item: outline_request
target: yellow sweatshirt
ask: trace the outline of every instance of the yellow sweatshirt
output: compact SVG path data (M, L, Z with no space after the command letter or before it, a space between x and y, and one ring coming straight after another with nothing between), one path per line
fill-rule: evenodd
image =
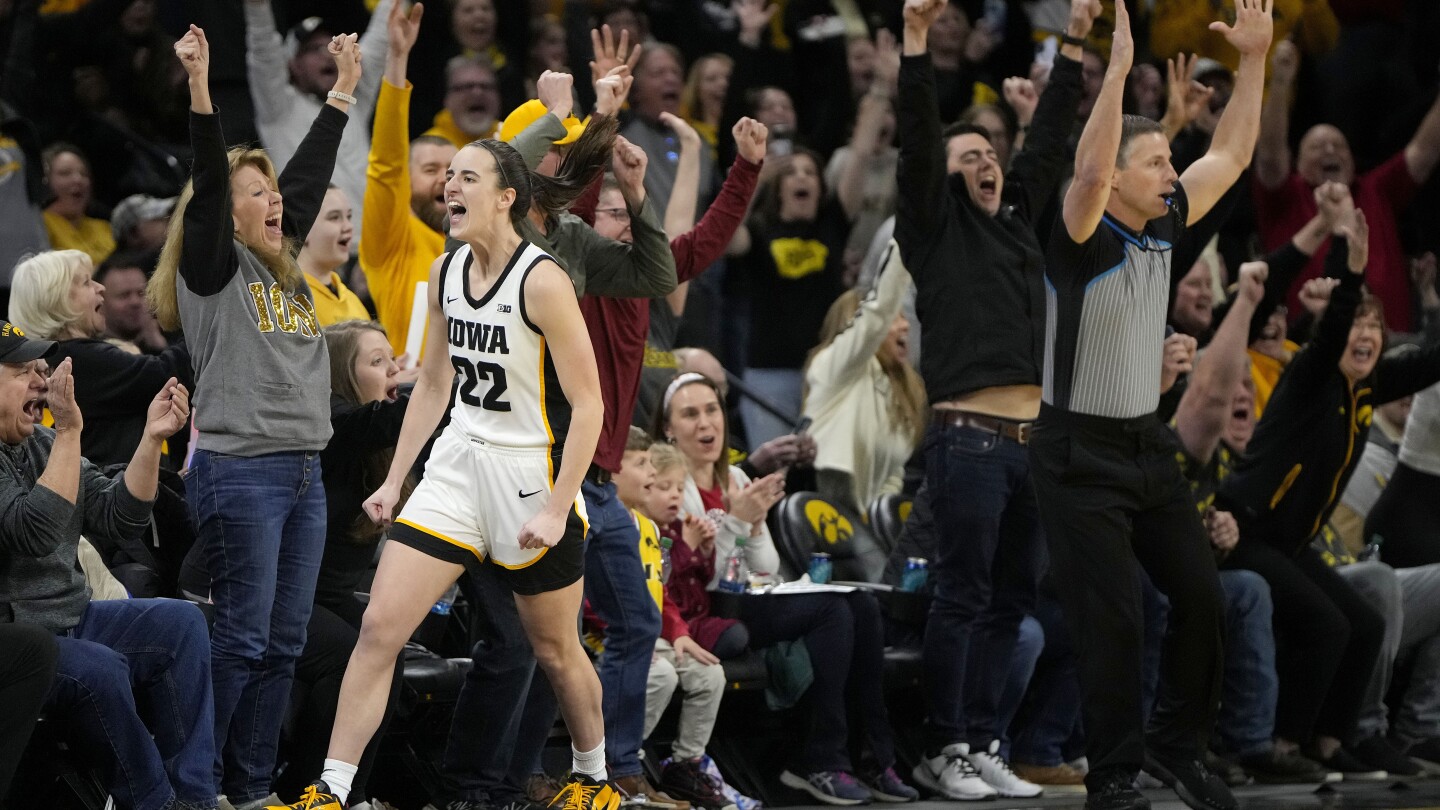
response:
M332 270L329 284L320 283L312 277L307 277L318 322L322 328L340 322L350 320L370 320L370 314L356 294L347 287Z
M468 133L459 127L449 110L443 108L435 115L431 128L422 134L430 136L439 136L445 138L454 144L457 148L461 148L476 140L493 136L495 127L493 123L486 131L479 133Z
M112 254L116 248L110 223L104 220L85 216L78 226L62 216L45 211L42 215L51 246L55 250L75 249L84 252L89 256L96 267Z
M411 210L410 203L408 112L411 89L409 84L403 89L382 81L375 114L363 208L359 257L380 322L386 329L396 355L404 353L416 284L428 281L429 266L444 250L445 236L424 224Z

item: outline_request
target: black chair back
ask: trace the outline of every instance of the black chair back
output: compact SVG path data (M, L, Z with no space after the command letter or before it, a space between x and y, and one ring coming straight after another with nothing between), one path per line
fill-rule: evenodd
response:
M878 497L868 506L868 523L888 555L894 549L913 505L912 499L899 494L886 494Z
M799 492L788 496L776 507L772 523L784 569L788 566L787 578L794 578L808 571L811 553L819 551L830 553L832 565L832 581L879 582L882 578L888 554L861 518L811 492Z

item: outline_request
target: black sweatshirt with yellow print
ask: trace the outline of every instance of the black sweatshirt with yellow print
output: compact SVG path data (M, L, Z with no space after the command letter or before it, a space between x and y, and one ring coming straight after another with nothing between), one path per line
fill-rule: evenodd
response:
M1362 277L1347 270L1347 242L1335 236L1326 261L1326 276L1340 278L1311 342L1294 357L1279 380L1246 451L1221 486L1217 503L1233 512L1242 525L1242 542L1269 542L1289 554L1297 553L1316 536L1336 506L1364 450L1371 424L1373 407L1416 392L1440 380L1440 347L1433 346L1401 356L1381 357L1370 377L1352 383L1338 367L1346 348L1353 319L1361 299Z

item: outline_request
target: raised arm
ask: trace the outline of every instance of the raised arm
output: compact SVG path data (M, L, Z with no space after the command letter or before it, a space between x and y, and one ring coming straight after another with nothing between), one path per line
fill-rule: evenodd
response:
M1181 178L1189 203L1187 224L1201 220L1249 165L1256 148L1264 86L1265 62L1272 36L1271 0L1236 0L1236 21L1233 27L1221 22L1211 23L1210 29L1221 33L1241 54L1232 97L1216 126L1209 150L1186 169Z
M895 237L907 266L920 270L925 262L917 260L933 240L947 212L945 191L946 163L933 63L928 52L928 32L946 4L946 0L905 0L902 57L898 79L897 131L899 144L898 188Z
M1260 128L1254 159L1256 180L1264 189L1277 189L1290 175L1292 156L1288 140L1289 122L1299 61L1299 50L1288 38L1277 44L1272 58L1271 71L1261 115Z
M553 546L559 541L585 475L592 461L601 430L604 406L592 344L571 283L567 275L554 263L542 262L530 271L524 282L525 311L531 313L535 326L543 335L553 359L559 383L570 406L571 421L564 439L564 453L549 500L543 510L522 527L519 538L521 548Z
M1193 458L1205 461L1211 457L1223 433L1236 387L1249 371L1248 343L1250 322L1264 294L1268 268L1263 262L1252 262L1241 265L1239 287L1235 300L1191 374L1176 415L1176 431L1187 452Z
M59 363L50 376L46 388L46 395L55 425L45 469L34 486L26 490L11 476L0 477L0 550L31 557L39 557L50 553L67 539L68 527L78 500L81 467L80 436L83 426L83 419L74 398L74 381L71 375L72 361L68 358ZM20 375L33 380L31 375L44 373L27 364L0 366L0 375Z
M331 97L321 109L307 134L279 178L280 190L285 196L282 218L282 230L288 238L302 239L308 234L321 205L333 174L336 156L346 123L350 104L341 98ZM361 54L356 34L336 36L327 47L336 64L339 72L332 92L353 97L361 72Z
M675 177L664 215L664 230L672 240L694 228L698 204L700 177L700 152L705 147L698 133L683 119L669 113L662 113L659 117L660 122L675 132L681 147Z
M190 415L188 390L172 376L152 399L146 413L146 422L140 442L123 474L124 489L131 498L147 505L141 520L148 519L149 505L157 495L159 465L164 441L184 428ZM128 537L125 532L134 513L126 514L123 499L112 502L109 506L90 498L87 486L87 533L93 526L113 522L114 537ZM111 513L120 512L118 518Z
M214 110L208 88L209 48L203 30L194 25L173 47L187 74L190 96L190 129L193 158L191 182L192 195L185 207L183 218L184 228L179 273L190 291L201 296L213 295L223 289L238 268L238 258L234 250L228 161L218 114Z
M852 382L879 349L901 309L912 280L900 258L898 246L892 241L873 288L864 296L853 319L836 337L833 342L815 354L806 369L806 382L810 392L803 410L813 412L812 397L834 387Z
M1033 225L1056 195L1065 174L1067 146L1081 95L1081 45L1065 44L1051 68L1050 77L1038 99L1033 101L1034 85L1029 79L1008 79L1003 83L1007 98L1014 96L1025 107L1027 100L1033 111L1021 149L1019 138L1005 178L1004 193L1006 200L1019 206ZM1100 0L1073 0L1065 35L1076 40L1084 40L1090 33L1094 20L1101 12Z
M405 413L388 475L383 485L364 502L365 513L376 523L385 526L390 524L405 480L412 470L421 449L430 438L449 404L455 371L449 360L446 320L440 304L441 289L439 279L441 269L453 254L446 254L436 258L430 268L427 301L428 321L420 376L411 394L410 403Z
M658 297L670 293L676 286L675 264L668 240L655 212L653 203L645 197L644 176L647 160L644 150L617 135L613 165L616 179L631 217L632 244L627 245L600 237L588 228L577 234L588 242L582 247L586 257L585 292L589 294L616 297Z
M562 139L568 134L563 120L571 114L573 102L573 76L567 73L545 70L537 80L537 99L525 103L531 105L537 103L547 111L533 121L513 139L512 144L530 169L535 170L549 152L555 141Z
M899 45L888 30L882 28L876 35L876 74L866 93L861 97L849 146L849 158L841 173L835 191L847 218L853 221L859 214L864 204L866 170L880 145L880 135L891 106L898 79L900 59Z
M288 67L281 36L277 29L270 0L244 0L247 79L257 122L264 124L275 121L285 114L299 98L299 92L290 84Z
M399 1L390 6L387 23L389 28L383 81L377 98L366 177L359 249L361 264L367 274L378 273L382 268L401 269L386 260L402 247L410 216L409 139L408 117L411 87L408 81L408 59L416 39L424 7L416 3L406 15Z
M359 41L362 53L362 70L353 95L358 99L359 106L368 114L374 111L383 70L388 59L389 23L390 10L397 6L404 6L406 0L379 0L372 12L368 24Z
M1115 27L1110 58L1100 93L1093 107L1077 147L1074 176L1063 202L1062 215L1070 239L1076 243L1085 243L1098 227L1108 201L1122 133L1122 106L1125 82L1133 60L1133 44L1128 13L1124 0L1117 0Z
M1436 98L1404 151L1405 161L1410 174L1417 184L1423 184L1430 176L1440 158L1440 93Z

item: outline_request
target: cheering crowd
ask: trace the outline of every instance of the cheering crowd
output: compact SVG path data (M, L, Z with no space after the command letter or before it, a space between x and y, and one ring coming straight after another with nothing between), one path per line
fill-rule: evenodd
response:
M412 662L459 600L464 674L427 796L432 810L756 810L749 767L709 752L741 662L764 660L767 705L797 719L784 761L763 763L792 795L839 806L1083 793L1091 810L1149 808L1140 788L1165 786L1199 810L1236 809L1232 786L1440 777L1440 299L1435 262L1440 116L1433 48L1440 12L1415 4L1312 0L749 0L690 2L457 0L191 4L162 0L21 0L0 6L0 290L0 646L0 806L38 807L19 766L59 739L124 810L390 808L372 789ZM907 517L860 582L824 587L790 553L786 504L818 504L873 533L898 498ZM910 651L919 708L886 687L897 651ZM570 743L570 768L547 774L541 754L558 718Z

